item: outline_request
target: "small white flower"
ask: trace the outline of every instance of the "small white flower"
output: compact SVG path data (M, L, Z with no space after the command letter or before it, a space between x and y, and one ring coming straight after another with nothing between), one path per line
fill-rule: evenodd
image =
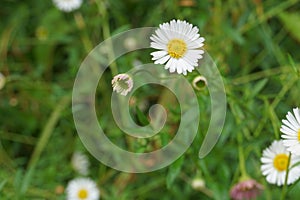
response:
M125 96L132 90L133 86L133 81L131 77L129 75L125 74L119 74L113 77L112 83L113 91L117 91L116 92L121 94L121 95Z
M299 108L294 108L293 110L294 116L290 111L286 116L287 120L282 120L283 124L280 129L280 130L283 134L281 136L283 140L283 144L287 147L287 150L291 152L293 154L300 156L300 112Z
M205 88L205 87L208 83L207 84L207 79L203 76L198 76L194 78L192 84L195 89L200 91L201 90Z
M151 43L151 47L160 50L150 53L153 57L152 60L155 60L154 64L166 64L164 69L168 69L172 73L176 71L178 74L182 74L186 75L188 70L190 73L198 64L198 60L204 57L200 54L204 54L204 50L198 49L203 46L204 38L199 36L199 29L195 26L184 21L178 20L173 20L168 23L164 23L159 25L159 29L155 31L156 35L154 34L149 38L153 41Z
M267 182L280 186L284 184L286 174L286 170L288 166L288 161L289 153L283 144L282 140L278 140L280 141L275 141L267 148L263 151L263 154L261 160L262 163L261 168L262 174L267 177L266 178ZM299 156L291 155L290 163L289 168L289 173L288 177L287 184L291 184L295 182L300 176L300 170L299 166L292 166L295 164L300 161L300 157Z
M5 86L6 80L5 76L0 72L0 90Z
M78 179L74 179L69 182L66 189L67 198L65 199L70 200L98 200L100 197L100 192L95 182L88 178L76 178Z
M124 47L129 50L132 51L136 49L137 47L137 42L135 38L131 37L127 37L124 41Z
M82 0L53 0L53 2L58 9L65 12L70 12L77 9L81 6L82 2Z
M205 184L204 180L200 178L197 178L193 180L191 184L192 188L196 190L200 190L204 188L205 188Z
M75 152L72 157L71 162L73 169L79 173L79 174L84 175L88 175L89 171L89 168L90 164L87 156L80 152Z

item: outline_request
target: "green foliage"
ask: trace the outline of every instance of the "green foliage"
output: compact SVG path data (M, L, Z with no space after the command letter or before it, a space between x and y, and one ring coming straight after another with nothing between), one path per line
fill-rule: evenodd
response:
M281 13L280 13L279 17L287 31L299 42L300 42L300 14L298 13L293 13L283 12Z

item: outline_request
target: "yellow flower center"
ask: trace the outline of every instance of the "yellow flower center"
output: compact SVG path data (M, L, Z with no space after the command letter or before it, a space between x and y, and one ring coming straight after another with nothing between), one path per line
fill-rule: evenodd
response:
M278 154L274 159L274 160L273 164L275 168L279 171L282 171L286 170L288 166L287 167L288 163L288 156L285 154Z
M81 189L80 191L79 189L78 196L80 199L86 199L88 196L88 191L85 189Z
M298 131L298 140L300 143L300 128Z
M187 50L187 46L185 42L183 40L179 39L172 39L174 40L170 40L167 46L167 50L169 55L172 57L177 59L183 57L183 56L186 52Z

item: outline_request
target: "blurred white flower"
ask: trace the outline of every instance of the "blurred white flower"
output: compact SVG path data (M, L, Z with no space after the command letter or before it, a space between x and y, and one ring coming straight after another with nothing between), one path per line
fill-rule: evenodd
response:
M131 51L136 49L137 45L137 42L135 38L131 37L127 37L124 41L124 47L129 50Z
M113 91L117 91L116 92L121 94L121 95L125 96L132 90L133 86L133 81L131 77L129 75L125 74L119 74L113 77L112 83Z
M70 12L77 9L81 6L82 2L82 0L53 0L53 2L58 9L65 12Z
M95 182L88 178L78 178L71 180L68 184L66 190L67 200L99 200L100 198L100 192Z
M290 111L286 116L286 120L282 120L283 124L280 129L280 130L283 134L280 136L282 137L284 146L286 146L288 151L289 151L293 154L300 156L300 112L299 108L294 108L293 110L294 116Z
M205 184L204 180L200 178L197 178L193 180L191 184L192 188L196 190L200 190L204 188L205 188Z
M182 74L186 75L188 70L190 73L198 64L198 60L203 57L204 51L198 48L203 47L203 43L205 39L198 34L199 30L197 27L190 24L185 21L177 20L173 20L168 23L164 23L159 25L159 29L155 31L156 35L154 34L149 38L153 41L151 43L151 47L160 50L151 53L155 64L166 64L164 69L168 69L172 73L176 71L178 74Z
M262 174L267 177L266 178L267 182L280 186L284 184L286 173L287 167L289 167L289 172L287 183L287 184L291 184L298 180L300 176L300 170L299 166L292 167L294 164L300 161L300 157L292 154L291 157L289 166L288 165L288 161L289 153L283 144L282 140L279 141L274 141L269 147L264 150L261 159L262 164L261 167Z
M79 173L79 174L84 175L88 175L89 171L89 168L90 164L87 156L80 152L74 152L73 156L72 157L71 162L73 169Z
M0 72L0 90L5 86L6 80L5 76Z

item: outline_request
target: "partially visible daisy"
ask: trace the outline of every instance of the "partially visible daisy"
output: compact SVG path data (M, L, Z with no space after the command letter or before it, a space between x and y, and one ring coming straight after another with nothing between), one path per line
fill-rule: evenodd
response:
M230 197L235 200L247 200L254 199L262 192L263 188L263 186L254 180L253 179L249 179L247 180L241 181L232 187L230 191Z
M121 95L125 96L132 90L133 86L133 81L131 77L127 74L119 74L113 77L112 83L113 91L117 91L116 92L121 94Z
M267 181L272 184L276 184L279 186L283 185L285 180L287 166L288 168L289 167L289 173L288 177L287 184L291 184L295 182L300 176L300 169L298 166L294 167L292 167L294 164L300 161L300 157L299 156L291 155L290 163L288 167L288 162L289 153L283 144L282 140L278 140L280 141L275 141L267 148L263 151L263 154L261 160L262 163L261 168L262 174L267 177L266 178Z
M288 112L288 114L286 116L287 119L282 120L283 124L280 129L280 130L283 134L281 136L283 140L283 144L287 147L287 150L291 152L293 154L300 156L300 112L299 108L294 108L293 111L294 115L290 112Z
M72 157L71 162L73 169L79 173L79 174L84 175L88 175L89 171L89 168L90 164L87 156L84 154L80 152L74 152L73 156Z
M203 47L204 38L199 36L199 29L191 24L185 21L177 20L173 20L168 23L159 24L159 28L155 32L150 38L152 41L150 46L155 49L160 50L151 53L155 64L166 64L164 69L168 69L172 73L176 71L178 74L182 74L186 75L188 70L190 73L198 64L198 60L203 57L204 51L198 48Z
M65 199L70 200L98 200L100 197L100 192L95 182L88 178L76 178L78 179L74 179L69 182L66 189L67 198Z
M58 9L65 12L70 12L77 9L81 6L82 2L82 0L53 0L53 2Z

